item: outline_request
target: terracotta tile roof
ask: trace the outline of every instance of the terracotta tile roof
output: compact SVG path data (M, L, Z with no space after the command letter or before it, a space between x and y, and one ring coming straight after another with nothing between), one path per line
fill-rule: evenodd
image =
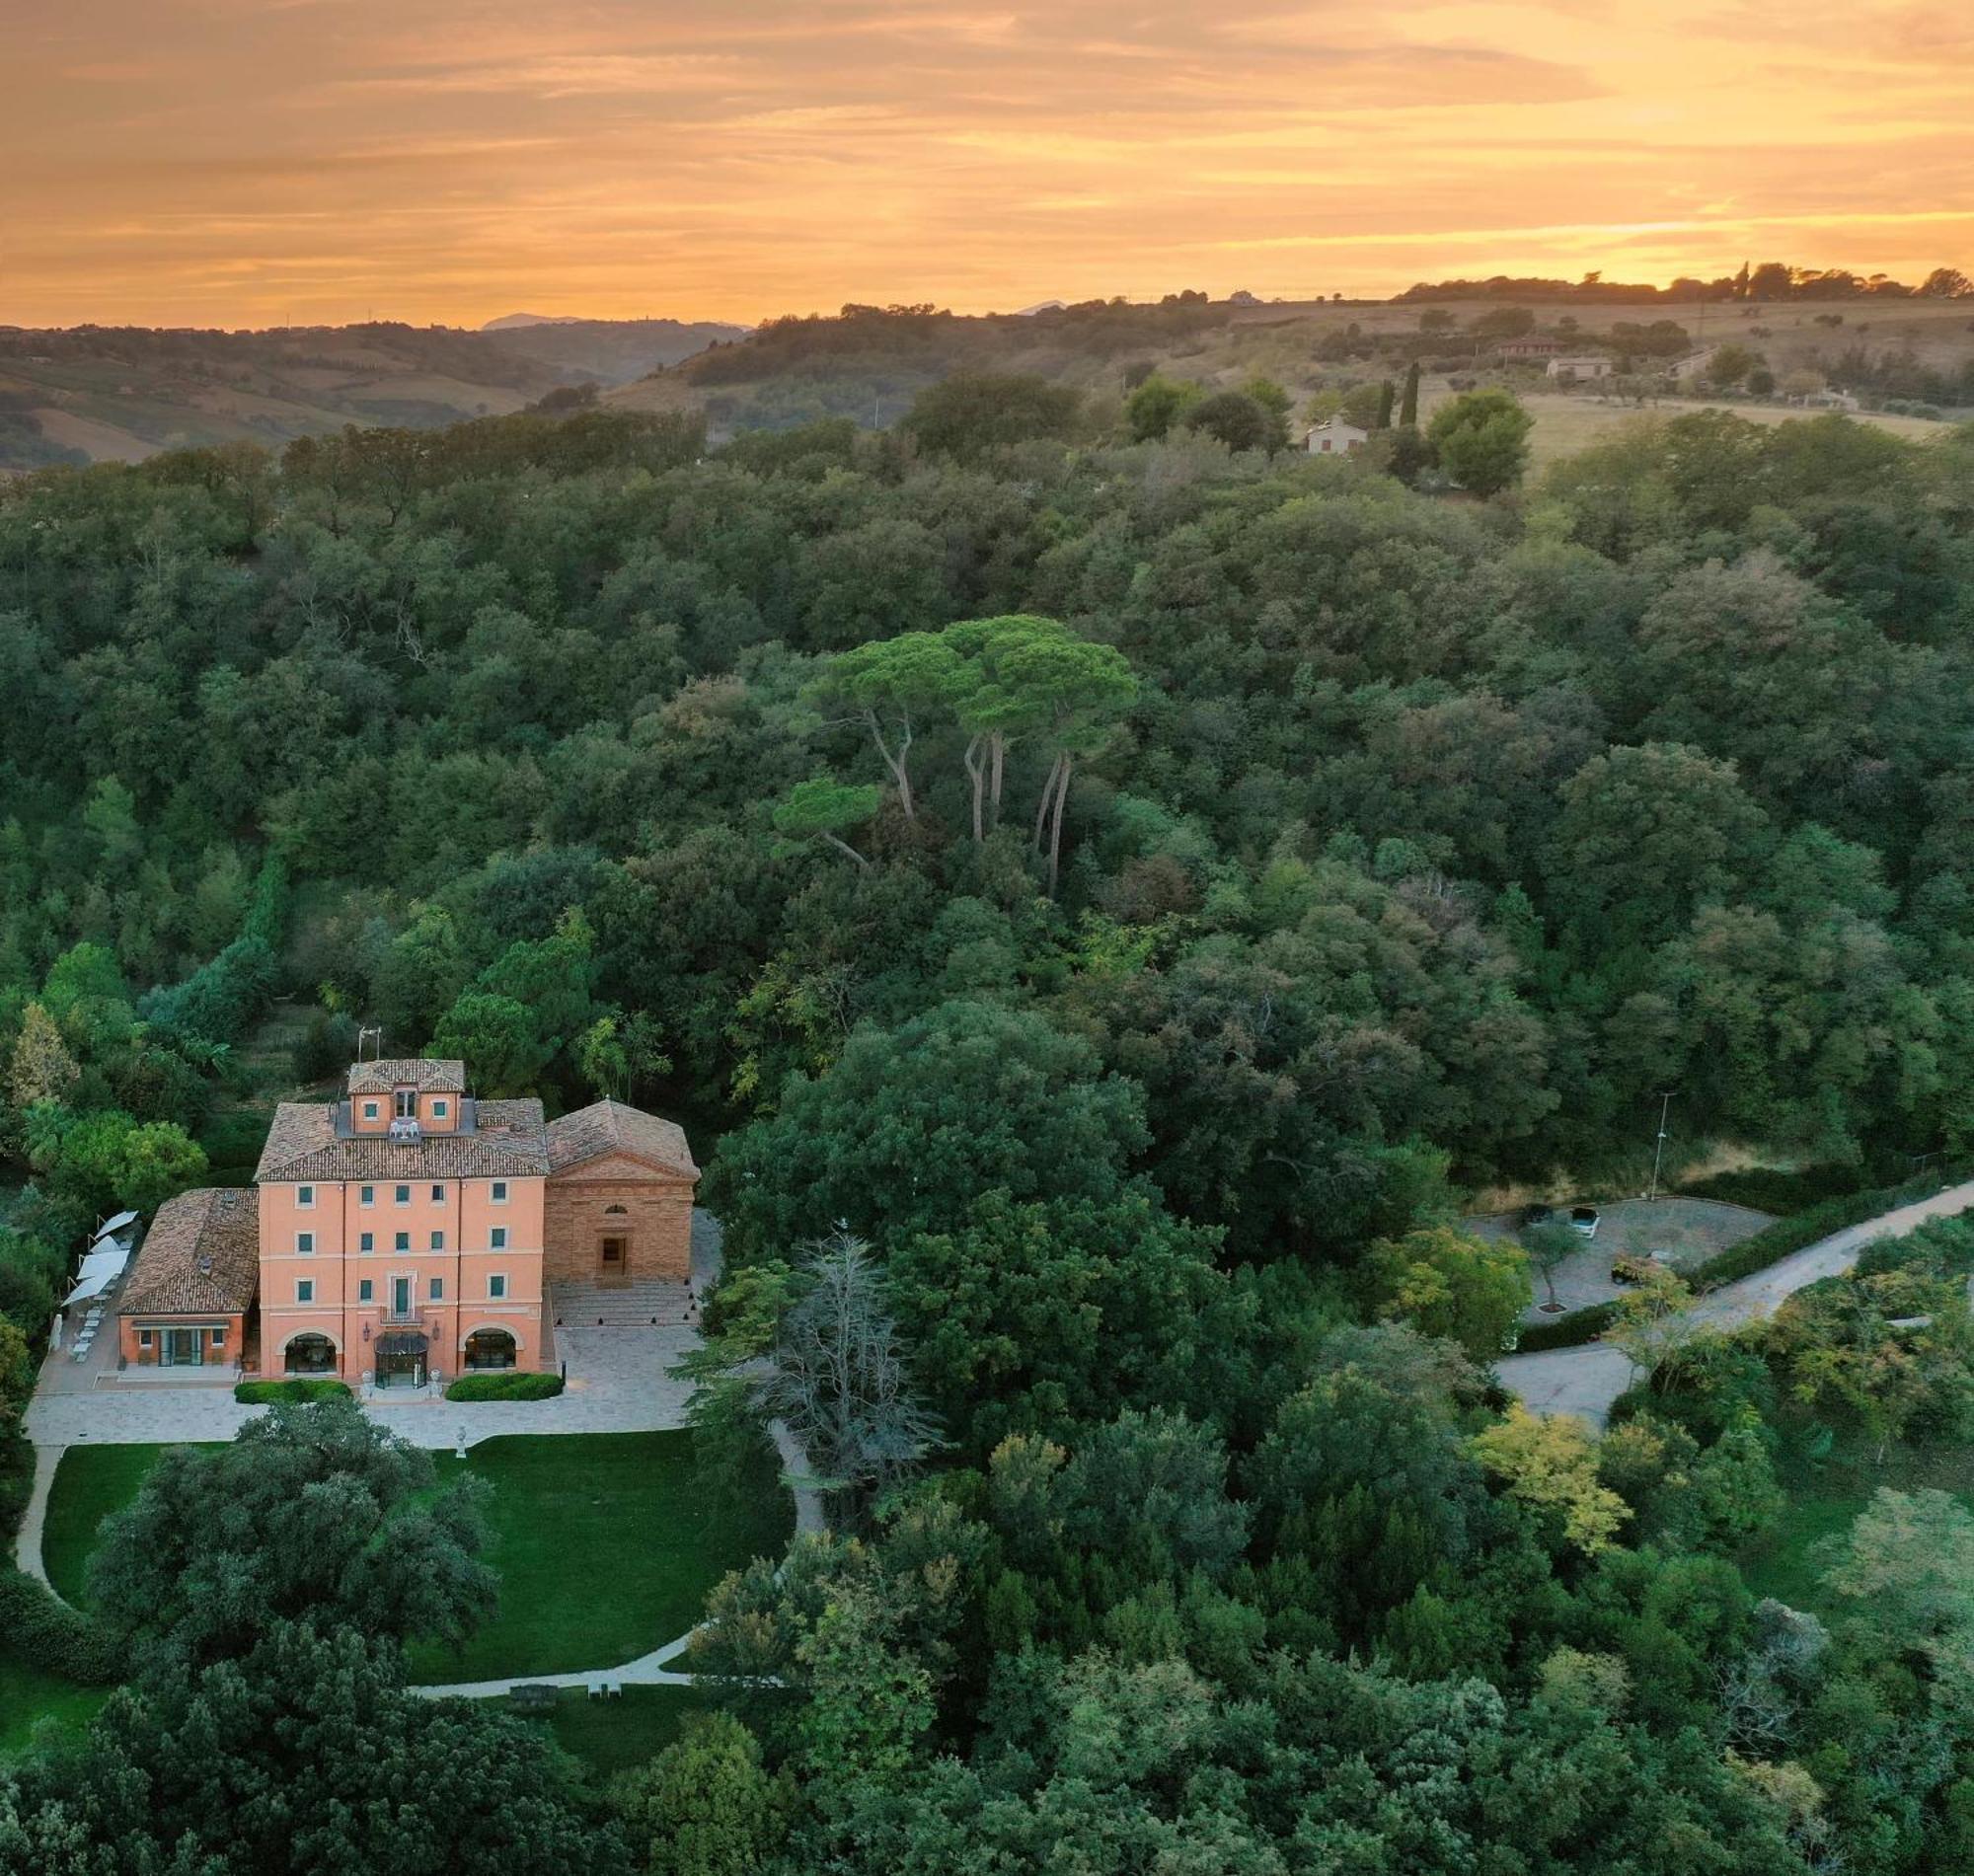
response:
M621 1103L604 1100L556 1119L546 1129L551 1171L559 1171L614 1152L627 1154L697 1179L699 1173L683 1131L676 1124Z
M417 1142L395 1142L385 1135L338 1132L335 1103L280 1103L255 1174L258 1182L375 1180L543 1176L550 1168L541 1102L531 1099L478 1101L474 1130L455 1133L427 1132Z
M254 1189L197 1188L178 1195L159 1210L135 1256L118 1305L118 1313L233 1314L245 1313L255 1297L259 1272L258 1194Z
M350 1093L387 1093L399 1087L412 1087L435 1092L464 1091L467 1086L463 1061L454 1060L429 1060L421 1058L395 1058L356 1063L349 1071L347 1088Z

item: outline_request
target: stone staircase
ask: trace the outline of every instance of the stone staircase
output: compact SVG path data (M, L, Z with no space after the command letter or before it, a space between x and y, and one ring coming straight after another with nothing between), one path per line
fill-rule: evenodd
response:
M584 1281L562 1281L549 1286L554 1324L558 1327L578 1328L600 1327L641 1328L698 1324L698 1311L691 1287L683 1282L645 1280L607 1286Z

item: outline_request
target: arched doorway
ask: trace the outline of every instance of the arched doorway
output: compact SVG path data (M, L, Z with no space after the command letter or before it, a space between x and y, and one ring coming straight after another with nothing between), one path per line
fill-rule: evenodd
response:
M338 1352L334 1343L328 1336L316 1333L302 1333L291 1338L284 1349L284 1370L291 1375L320 1375L335 1374L338 1364Z
M487 1328L476 1331L467 1338L464 1347L464 1367L469 1371L504 1370L516 1367L517 1347L514 1337L504 1329Z
M375 1380L379 1388L422 1388L428 1380L428 1342L423 1334L407 1331L395 1331L381 1336L376 1343Z
M619 1203L605 1207L603 1231L598 1242L597 1281L609 1285L627 1284L630 1279L630 1216L627 1208Z

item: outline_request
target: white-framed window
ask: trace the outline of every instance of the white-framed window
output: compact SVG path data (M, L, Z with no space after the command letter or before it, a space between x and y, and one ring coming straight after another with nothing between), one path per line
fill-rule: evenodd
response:
M395 1187L394 1194L394 1203L401 1205L408 1205L411 1200L411 1188L409 1184L400 1184Z
M415 1118L417 1113L417 1088L409 1087L400 1087L394 1090L395 1115L398 1119Z
M211 1346L215 1349L224 1348L226 1337L226 1331L223 1326L213 1327L210 1333Z
M301 1184L296 1187L296 1203L299 1209L312 1209L315 1202L315 1187L311 1184Z
M491 1185L491 1202L497 1204L505 1204L508 1199L508 1182L504 1180L494 1180Z
M305 1255L313 1254L315 1249L315 1233L307 1231L296 1233L296 1250L298 1254Z
M432 1277L429 1281L429 1297L431 1301L436 1302L442 1301L444 1297L444 1280L439 1277Z
M361 1279L358 1285L358 1303L369 1303L373 1301L374 1293L374 1282L369 1279Z
M359 1233L359 1251L363 1253L369 1253L374 1251L374 1233L367 1231Z
M143 1348L150 1348L153 1344L153 1332L147 1328L138 1331L138 1347Z
M378 1101L373 1100L363 1102L362 1113L364 1119L373 1121L379 1118L380 1110Z
M410 1248L410 1233L402 1231L394 1234L394 1250L401 1252L407 1252Z
M299 1304L310 1304L314 1302L315 1285L314 1280L299 1280L296 1287L296 1299Z
M489 1276L489 1295L492 1300L503 1300L506 1295L507 1278L503 1272Z
M364 1184L359 1189L359 1205L366 1207L373 1206L375 1202L375 1185Z
M445 1247L445 1234L441 1231L434 1231L429 1234L429 1248L433 1251L443 1251Z
M490 1233L490 1247L494 1250L504 1250L507 1246L507 1227L492 1227Z
M430 1198L432 1203L441 1204L445 1203L446 1189L442 1182L433 1182L430 1187Z
M431 1111L433 1119L445 1119L448 1114L448 1102L443 1098L435 1098L431 1104Z

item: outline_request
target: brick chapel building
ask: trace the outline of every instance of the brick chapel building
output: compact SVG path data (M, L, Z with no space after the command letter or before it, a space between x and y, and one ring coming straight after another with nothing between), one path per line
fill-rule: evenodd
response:
M692 1204L699 1171L677 1125L611 1100L546 1122L539 1099L475 1100L460 1062L402 1058L355 1064L339 1100L279 1105L251 1189L184 1193L160 1210L135 1258L118 1312L122 1357L128 1363L190 1366L235 1364L257 1299L262 1374L334 1374L353 1384L420 1386L476 1369L552 1368L554 1288L690 1280Z

